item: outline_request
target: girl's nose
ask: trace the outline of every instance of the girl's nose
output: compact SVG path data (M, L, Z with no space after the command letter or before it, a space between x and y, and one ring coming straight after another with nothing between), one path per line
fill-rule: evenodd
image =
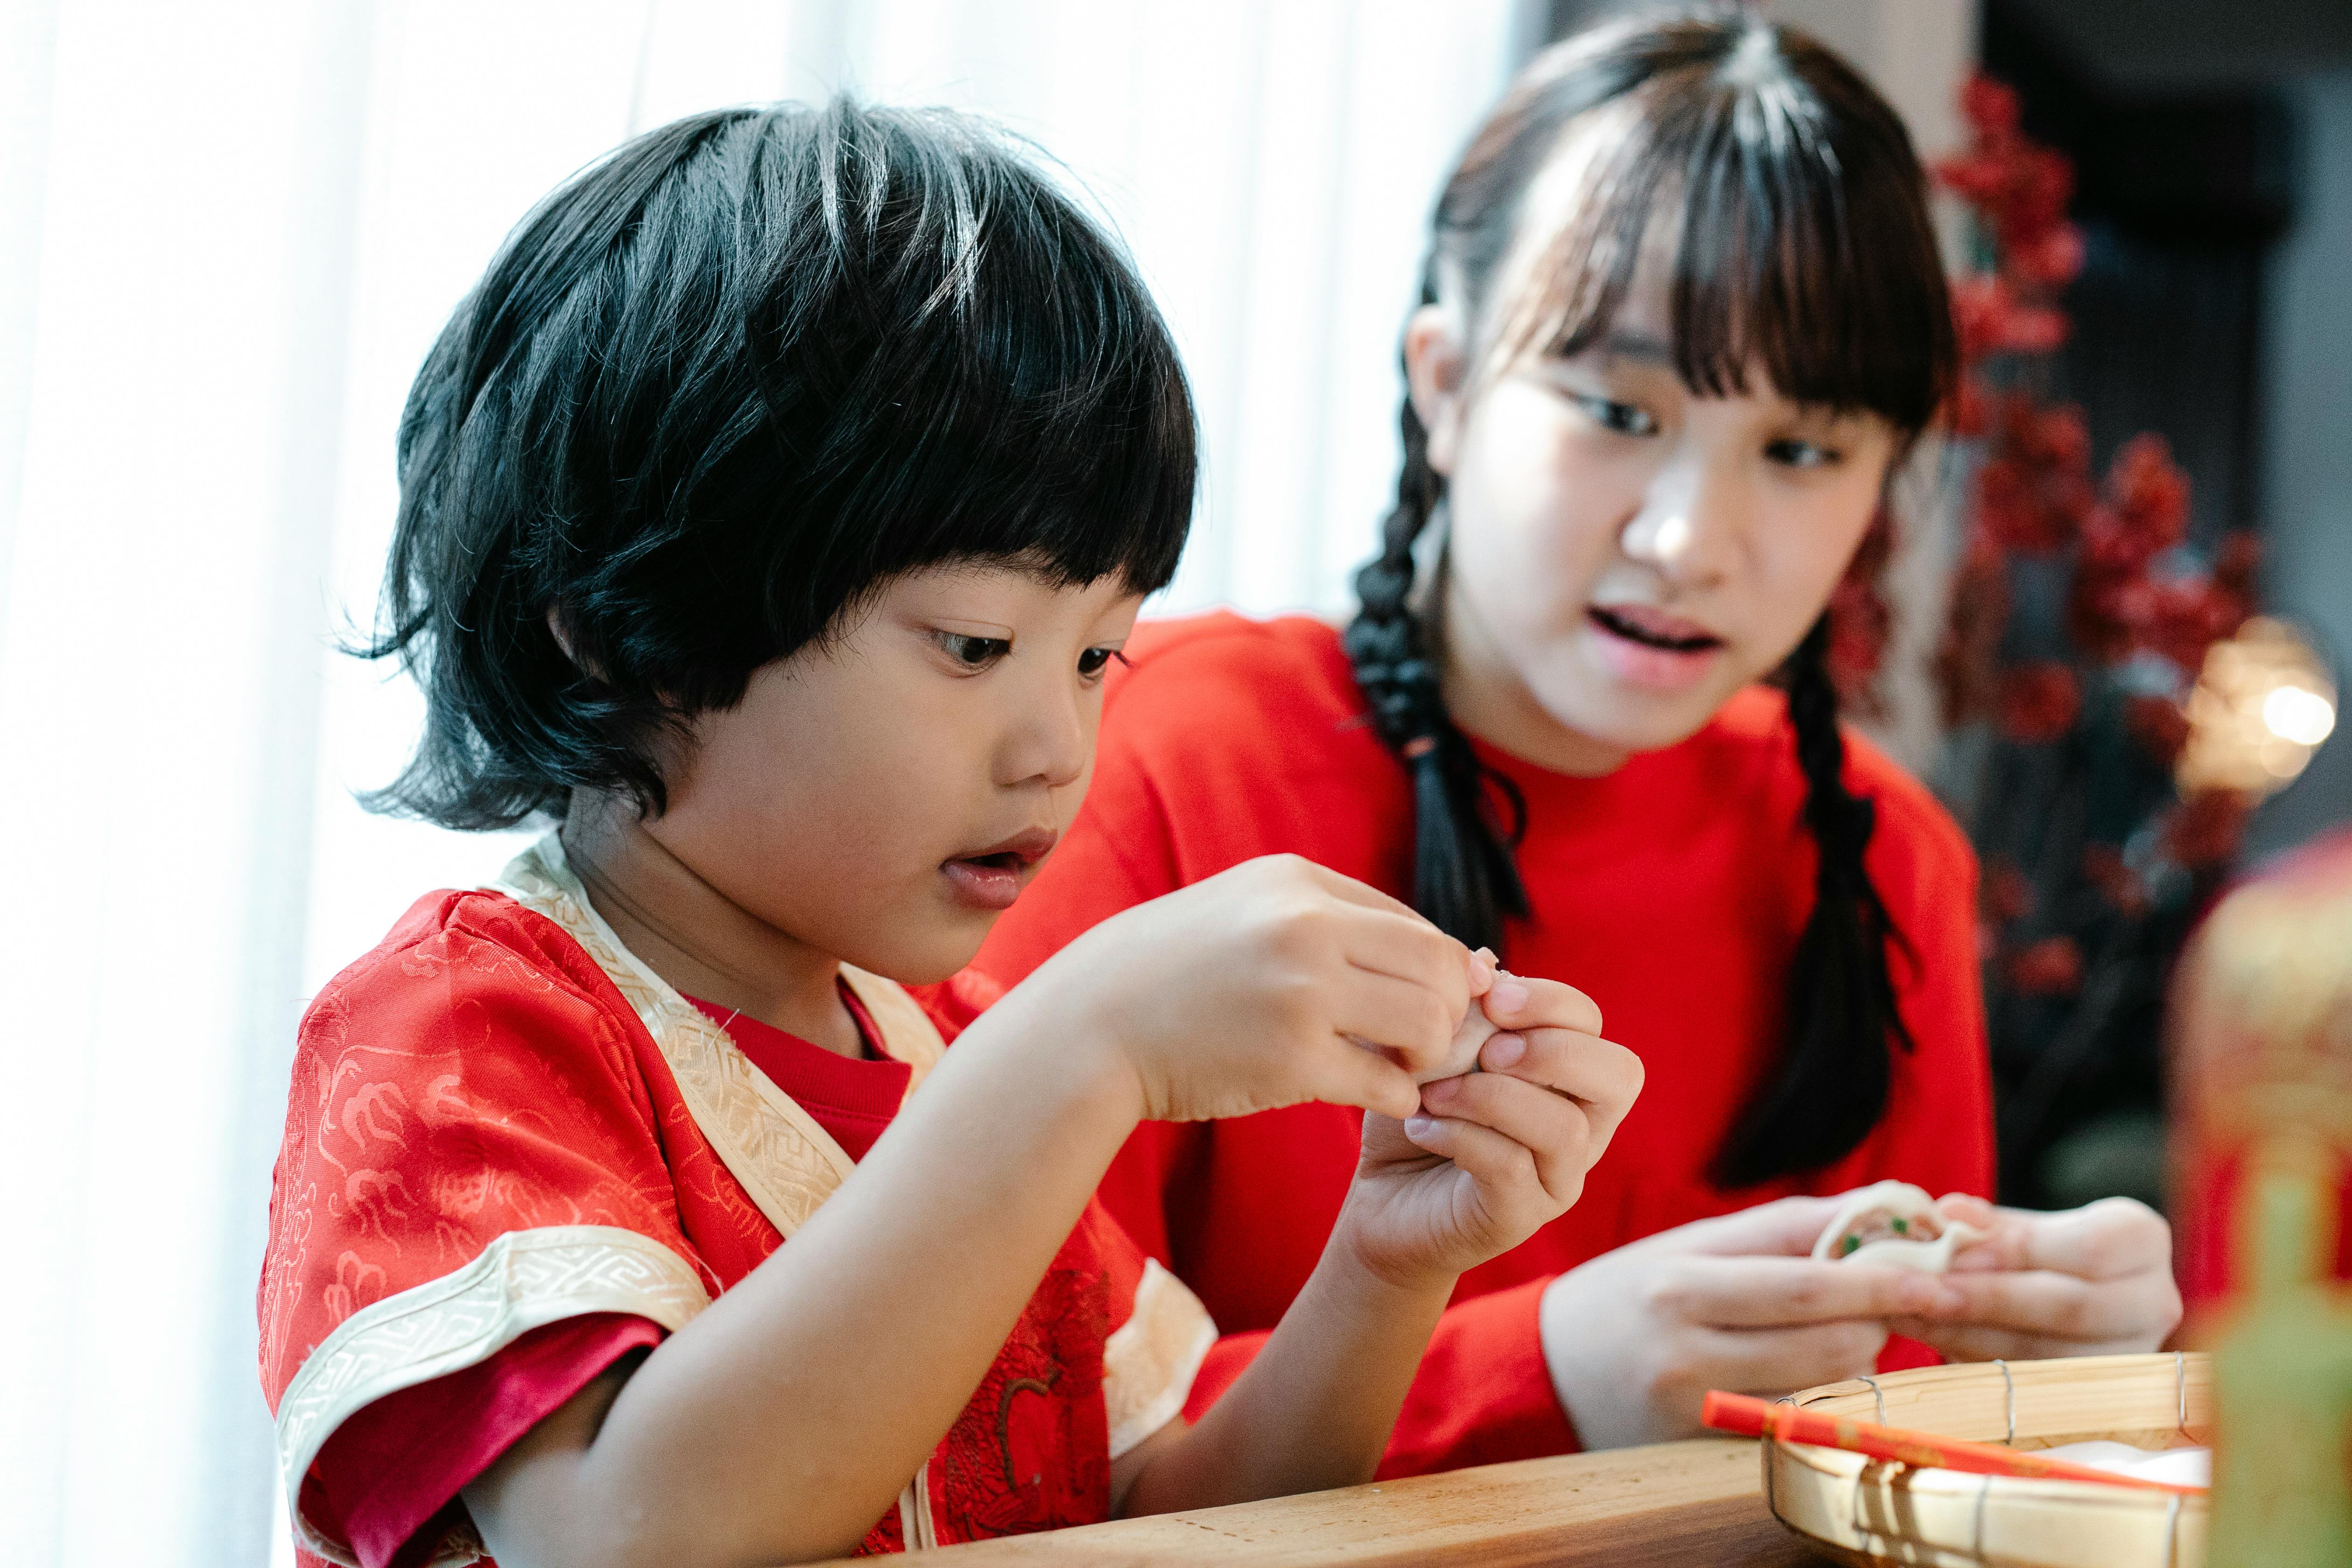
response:
M1670 582L1687 586L1706 585L1722 574L1724 556L1738 529L1730 497L1703 475L1662 475L1621 531L1621 547L1629 559L1651 567Z

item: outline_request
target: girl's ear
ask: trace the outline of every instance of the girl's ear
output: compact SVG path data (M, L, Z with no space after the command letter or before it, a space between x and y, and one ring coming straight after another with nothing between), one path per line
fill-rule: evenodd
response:
M1411 398L1416 414L1427 433L1427 460L1436 474L1450 477L1458 445L1468 376L1468 360L1455 310L1439 302L1419 307L1408 321L1403 338L1403 357Z

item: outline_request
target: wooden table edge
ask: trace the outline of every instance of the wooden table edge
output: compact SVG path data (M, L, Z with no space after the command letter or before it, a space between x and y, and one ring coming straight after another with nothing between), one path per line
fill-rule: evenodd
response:
M961 1545L917 1555L951 1568L1038 1568L1042 1565L1214 1563L1300 1568L1307 1564L1475 1563L1486 1568L1587 1563L1704 1564L1744 1568L1818 1562L1770 1514L1764 1502L1759 1451L1753 1441L1700 1440L1508 1463L1335 1490Z

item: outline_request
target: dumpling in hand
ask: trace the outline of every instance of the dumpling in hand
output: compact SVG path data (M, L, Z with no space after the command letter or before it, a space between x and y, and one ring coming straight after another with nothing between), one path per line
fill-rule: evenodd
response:
M1477 1070L1478 1057L1486 1042L1501 1030L1486 1017L1482 998L1474 997L1463 1022L1454 1034L1444 1058L1436 1066L1416 1075L1415 1082L1423 1084Z
M1945 1273L1957 1248L1985 1237L1983 1230L1938 1214L1926 1191L1905 1182L1882 1181L1848 1194L1811 1249L1814 1258L1908 1268L1932 1273Z

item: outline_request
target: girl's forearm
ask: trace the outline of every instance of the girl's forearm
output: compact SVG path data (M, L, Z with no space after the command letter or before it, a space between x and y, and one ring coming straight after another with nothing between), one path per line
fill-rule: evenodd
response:
M539 1551L515 1552L521 1563L724 1564L828 1555L851 1549L924 1462L978 1384L1140 1110L1139 1090L1111 1055L1077 1049L1066 1032L1047 1049L1011 997L957 1044L848 1181L789 1242L665 1343L630 1377L584 1448L557 1460L572 1468L551 1489L543 1472L532 1480L530 1519L483 1522L502 1562L516 1532Z
M1314 1271L1252 1364L1196 1426L1150 1460L1135 1479L1121 1507L1129 1515L1199 1508L1363 1483L1372 1478L1427 1343L1448 1301L1452 1279L1409 1287L1383 1280L1358 1262L1345 1244L1345 1219Z

